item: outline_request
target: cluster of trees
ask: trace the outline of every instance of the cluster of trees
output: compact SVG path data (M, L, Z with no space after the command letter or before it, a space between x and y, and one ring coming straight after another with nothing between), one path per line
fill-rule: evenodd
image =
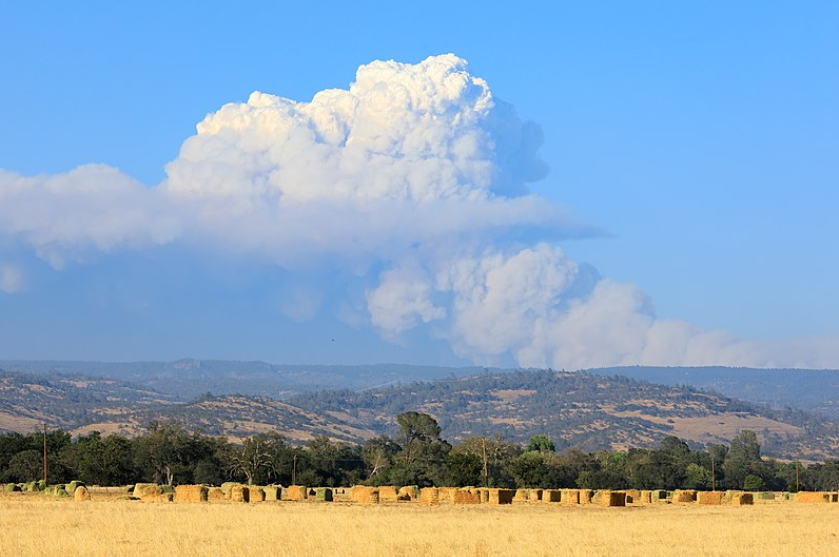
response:
M399 435L375 437L358 446L335 443L324 437L316 437L304 445L293 445L278 433L257 434L236 445L223 438L190 431L175 423L153 423L144 435L131 439L116 435L104 437L95 432L72 439L66 431L47 432L48 481L56 483L79 479L91 485L120 485L143 481L173 484L205 483L217 485L225 481L333 486L366 483L372 485L487 485L495 487L578 487L596 489L659 489L839 490L839 462L833 461L806 466L763 458L756 434L743 430L729 445L714 445L697 452L677 437L666 437L658 448L589 453L572 449L558 454L552 441L544 435L534 436L525 448L501 438L470 437L453 446L441 437L441 428L432 416L415 412L405 412L397 416ZM10 434L0 435L0 482L26 482L43 476L43 434Z

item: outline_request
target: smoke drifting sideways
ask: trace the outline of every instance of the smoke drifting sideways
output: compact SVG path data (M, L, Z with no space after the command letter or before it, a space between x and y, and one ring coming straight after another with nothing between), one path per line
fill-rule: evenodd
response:
M106 165L85 165L61 175L26 177L0 170L0 292L8 296L26 290L25 274L8 253L25 248L59 271L68 264L88 264L110 254L138 252L173 245L211 257L216 254L279 268L292 278L318 276L316 292L310 283L288 289L285 310L290 319L305 320L326 312L398 343L409 330L447 341L456 355L484 365L513 361L519 366L573 369L617 365L830 366L839 362L839 353L826 341L795 350L783 350L677 321L657 319L650 299L636 287L602 278L592 266L571 261L556 243L563 238L585 235L589 229L574 220L565 210L528 191L527 184L545 178L549 169L539 156L543 133L537 124L521 120L512 106L494 98L486 81L470 74L466 61L451 54L431 57L417 64L377 61L360 67L350 88L319 91L308 104L255 91L245 103L229 103L197 124L197 133L184 142L178 158L167 165L165 182L150 188ZM323 300L341 298L340 289L362 291L363 311L350 319L340 307L325 307ZM340 270L341 281L330 279Z

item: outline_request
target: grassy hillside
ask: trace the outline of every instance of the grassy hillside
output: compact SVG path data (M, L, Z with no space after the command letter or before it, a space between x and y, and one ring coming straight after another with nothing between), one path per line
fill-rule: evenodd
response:
M44 423L79 434L95 430L105 433L140 434L153 420L176 420L193 429L237 439L273 430L300 442L321 434L346 442L360 442L376 434L395 434L395 417L403 411L416 410L434 415L443 429L443 436L453 442L470 436L502 434L508 440L524 443L536 433L551 436L558 448L573 447L589 451L655 446L666 436L675 435L697 446L727 442L745 428L757 432L766 455L822 461L839 455L839 424L802 411L773 409L690 388L658 385L618 376L604 376L580 372L522 371L498 372L363 390L321 391L299 395L284 403L269 397L237 395L203 395L190 402L176 401L173 396L112 379L78 375L34 375L0 371L0 431L30 432Z
M470 436L502 433L507 439L523 442L533 435L546 434L561 447L576 447L591 451L606 448L618 449L653 446L667 435L675 435L698 445L728 441L743 429L755 430L761 439L765 454L789 458L799 455L817 460L834 457L839 446L839 426L799 411L778 411L686 387L662 386L621 377L610 377L577 372L520 371L505 373L489 373L468 377L360 392L340 391L314 393L296 397L290 402L320 414L338 414L352 418L378 432L393 431L393 417L406 410L416 409L434 415L442 426L444 437L454 440Z

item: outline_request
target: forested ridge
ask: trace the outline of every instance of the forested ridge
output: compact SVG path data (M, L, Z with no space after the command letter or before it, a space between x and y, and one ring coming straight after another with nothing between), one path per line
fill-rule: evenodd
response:
M744 430L755 431L766 455L789 460L796 458L820 462L839 454L839 424L799 410L770 408L683 386L663 386L623 377L541 370L493 372L356 391L348 390L321 391L299 395L286 401L260 396L204 394L186 403L148 388L104 378L53 373L46 375L0 372L0 431L29 433L44 423L79 437L96 430L105 435L116 432L128 437L142 434L152 422L178 422L191 430L241 440L261 432L279 432L294 444L322 435L337 442L360 443L376 435L393 434L397 427L395 415L414 410L432 415L439 423L444 437L455 443L470 437L500 435L510 442L523 443L538 433L548 435L560 450L577 449L589 452L649 448L672 436L685 440L694 449L729 441Z

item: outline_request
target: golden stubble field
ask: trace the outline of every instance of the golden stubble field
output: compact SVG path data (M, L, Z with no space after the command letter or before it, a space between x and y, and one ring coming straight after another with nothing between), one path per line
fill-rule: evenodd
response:
M363 505L350 503L268 502L251 504L221 503L182 504L129 501L101 496L90 502L48 498L32 494L0 494L0 556L48 556L249 555L306 556L315 555L360 556L423 556L436 555L499 556L615 555L630 556L669 556L676 555L831 556L839 554L839 504L764 503L746 507L724 506L712 507L693 504L661 504L615 508L536 503L497 506L402 503Z

